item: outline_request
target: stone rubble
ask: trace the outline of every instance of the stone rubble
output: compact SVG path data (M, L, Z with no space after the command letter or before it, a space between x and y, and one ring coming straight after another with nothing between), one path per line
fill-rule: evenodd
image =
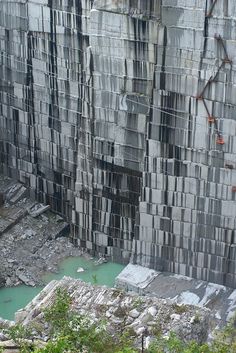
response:
M15 196L14 190L20 190L22 186L7 178L0 178L0 189L5 191L5 204L0 209L0 246L1 250L0 265L0 287L9 286L14 286L22 283L32 286L42 284L41 278L44 273L50 271L56 272L59 261L64 258L70 256L76 256L81 254L81 251L73 246L68 237L69 226L61 217L50 212L47 207L38 204L25 197L25 192L21 194L21 198Z
M42 336L36 337L41 340L47 333L48 326L45 324L42 312L52 304L58 288L64 288L72 299L71 308L74 312L90 317L94 321L103 319L107 319L107 327L111 333L122 331L125 328L130 330L134 336L137 344L139 345L143 332L146 340L150 340L155 334L160 333L167 336L170 331L176 332L182 339L187 340L196 339L199 343L208 339L208 335L214 330L218 324L218 320L211 317L211 312L207 309L175 304L170 301L146 296L146 297L139 296L135 294L129 294L115 288L108 288L104 286L95 286L76 279L65 277L59 281L54 280L47 285L25 308L18 311L15 316L15 321L24 325L32 326L36 323L40 324L44 327Z

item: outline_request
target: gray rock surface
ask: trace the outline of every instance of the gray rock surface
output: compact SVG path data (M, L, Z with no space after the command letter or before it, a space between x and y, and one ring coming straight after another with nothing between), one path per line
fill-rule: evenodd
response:
M130 328L136 337L137 344L140 344L141 335L145 331L145 337L152 337L159 330L160 333L167 334L171 331L175 332L185 340L195 339L199 342L206 340L209 333L213 331L218 324L218 320L212 318L209 310L188 305L182 307L167 300L139 296L125 293L117 289L91 285L79 280L65 277L61 281L51 281L25 308L17 312L15 318L16 322L25 325L34 325L34 323L41 323L44 327L43 335L46 335L48 327L45 323L42 312L54 302L57 288L64 288L70 296L72 300L71 309L75 312L85 315L95 321L107 318L107 328L111 333ZM193 319L194 315L198 316L198 321Z
M46 272L57 271L57 266L60 260L66 257L80 255L81 251L73 246L68 237L68 224L62 219L58 220L58 216L49 211L36 217L30 215L32 209L42 210L42 206L26 198L13 203L9 195L10 193L6 191L6 202L0 209L0 227L1 231L0 238L0 247L1 251L0 264L0 287L16 285L22 283L32 286L42 283L42 275ZM17 183L7 178L0 178L0 188L7 190L17 189ZM24 216L16 217L19 211ZM67 238L61 235L66 235L67 232Z
M186 305L193 305L211 310L211 315L220 320L220 326L225 326L226 322L230 321L235 316L236 300L236 290L231 288L216 284L190 278L185 276L173 274L165 272L158 272L136 265L128 264L116 278L116 287L129 292L134 292L144 296L146 295L170 300L174 303Z
M131 256L133 262L160 271L167 271L236 288L236 218L236 170L236 88L235 61L236 53L234 24L236 13L235 1L217 1L211 14L211 1L154 0L146 1L141 0L49 1L20 0L15 3L2 0L0 6L0 167L3 172L30 187L32 196L68 219L71 224L73 242L93 253L107 255L118 261L129 262ZM16 192L16 199L22 195L24 188Z

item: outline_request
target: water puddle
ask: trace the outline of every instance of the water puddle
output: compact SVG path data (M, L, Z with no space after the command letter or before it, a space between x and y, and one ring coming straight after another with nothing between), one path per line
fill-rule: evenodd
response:
M61 279L64 275L81 279L86 282L94 284L106 285L112 287L114 284L116 276L121 272L125 265L110 262L97 265L94 261L90 261L82 257L74 257L63 260L59 266L59 270L57 274L47 274L43 276L43 282L48 283L54 279ZM15 312L26 305L41 291L43 287L30 287L23 285L20 286L0 289L0 317L6 319L13 320ZM85 270L82 272L77 272L78 268L80 271Z

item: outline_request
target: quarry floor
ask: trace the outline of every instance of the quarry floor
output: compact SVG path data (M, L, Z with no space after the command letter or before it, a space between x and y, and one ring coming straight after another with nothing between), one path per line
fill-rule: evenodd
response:
M80 249L74 247L66 236L69 229L68 224L60 217L54 214L45 206L32 201L27 197L25 188L20 184L18 184L7 178L0 176L0 193L4 195L5 201L0 207L0 247L1 251L0 262L0 287L7 286L14 286L22 283L33 286L41 284L41 277L46 272L53 272L57 271L57 265L64 257L81 255Z

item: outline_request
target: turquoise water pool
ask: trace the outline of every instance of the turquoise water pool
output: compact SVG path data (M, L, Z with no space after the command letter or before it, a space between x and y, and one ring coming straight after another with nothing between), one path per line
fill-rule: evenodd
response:
M94 261L90 261L82 257L74 257L63 260L59 266L59 270L57 274L47 274L43 276L43 282L48 283L54 279L59 279L66 275L75 278L79 278L87 282L95 284L106 285L110 287L114 286L115 278L122 270L124 266L120 264L108 262L97 266ZM14 320L14 313L21 308L22 308L28 303L41 291L43 287L30 287L23 285L20 286L0 289L0 317L11 320ZM85 272L77 272L78 268L83 268Z

